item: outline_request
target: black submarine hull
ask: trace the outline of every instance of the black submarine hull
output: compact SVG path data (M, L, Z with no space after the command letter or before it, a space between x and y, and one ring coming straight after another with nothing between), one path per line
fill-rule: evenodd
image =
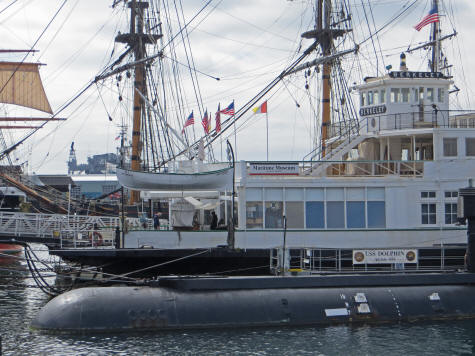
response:
M475 279L473 274L436 275L416 276L344 276L340 278L315 277L215 278L172 279L161 281L158 286L136 287L102 287L77 289L63 294L51 300L39 313L32 324L33 328L51 332L73 332L86 333L209 328L232 328L241 327L325 325L341 323L376 323L423 320L434 320L475 317Z

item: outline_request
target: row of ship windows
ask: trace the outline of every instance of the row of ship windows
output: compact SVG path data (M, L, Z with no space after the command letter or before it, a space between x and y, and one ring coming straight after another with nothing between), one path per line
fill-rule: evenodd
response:
M453 224L457 223L457 203L452 202L450 201L458 197L458 191L444 191L444 198L450 200L445 202L444 207L444 224ZM437 203L421 203L421 224L426 225L433 225L437 224ZM421 199L437 199L437 191L421 191L420 194Z
M436 205L435 203L422 203L421 206L421 224L426 225L433 225L437 224L437 220ZM444 203L444 224L453 224L457 223L457 203Z
M458 138L443 138L443 155L446 157L454 157L458 156ZM475 157L475 138L465 137L465 156L471 157Z
M318 228L322 229L355 228L386 228L385 201L328 201L284 202L280 201L252 202L247 201L246 204L246 228L251 229L261 229L284 228L284 215L286 218L286 224L287 228Z
M385 200L350 201L280 201L246 201L246 229L261 229L284 228L284 215L286 219L286 226L291 229L306 228L332 229L345 228L386 228ZM436 225L437 221L436 203L430 202L430 199L437 199L437 191L420 191L421 200L429 199L429 202L421 204L421 225ZM444 191L444 198L448 199L444 205L444 224L453 224L457 223L457 204L452 200L458 197L458 191ZM267 196L274 195L283 189L267 189ZM344 190L365 189L363 188L325 188L329 190L336 189ZM379 192L381 188L366 188L367 191L373 189ZM381 199L381 194L369 194ZM334 194L325 192L328 197L336 196ZM256 196L248 192L249 197ZM260 188L250 188L261 190Z
M437 198L437 192L435 191L421 191L420 193L420 197L423 199L430 198ZM444 197L447 198L457 198L458 196L458 191L444 191Z
M435 103L433 102L443 103L444 101L445 92L444 88L427 88L422 87L418 88L390 88L389 93L389 98L387 98L386 89L364 91L360 93L360 106L367 106L386 103L388 100L392 103L407 103L411 102L415 103L422 102L425 97L428 102Z
M284 215L286 219L287 228L317 228L321 229L356 228L386 228L385 201L350 201L344 202L330 201L324 202L265 202L246 202L246 229L261 229L284 228ZM421 203L421 225L437 225L436 203ZM457 223L457 203L451 202L444 202L444 223L448 225Z

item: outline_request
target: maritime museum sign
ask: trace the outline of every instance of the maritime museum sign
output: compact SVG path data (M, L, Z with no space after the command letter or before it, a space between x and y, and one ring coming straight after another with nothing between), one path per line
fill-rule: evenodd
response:
M299 175L299 168L298 163L255 163L251 162L248 173L250 175Z
M415 78L435 78L439 79L444 77L443 73L437 72L421 72L401 71L391 71L393 72L389 72L389 77L394 78L408 78L412 79Z
M418 256L417 249L375 249L371 250L353 250L353 264L377 264L400 263L417 263Z

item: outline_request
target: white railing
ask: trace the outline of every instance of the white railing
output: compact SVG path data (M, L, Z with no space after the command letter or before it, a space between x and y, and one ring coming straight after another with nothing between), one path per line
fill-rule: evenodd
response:
M75 215L53 214L40 214L13 212L0 212L0 234L5 237L14 238L36 238L55 239L60 247L82 247L87 246L91 247L108 246L114 246L115 231L117 227L121 227L120 217L91 216ZM125 224L127 229L135 229L140 227L142 222L137 218L126 218Z
M278 248L271 250L270 259L270 266L271 272L275 274L298 272L310 274L315 273L356 272L388 272L405 270L405 272L416 271L442 271L448 270L453 271L463 269L464 265L465 247L461 246L442 246L438 247L410 248L412 250L417 250L418 257L414 263L359 264L353 264L353 250L348 249L298 248L285 249L285 258L283 258L283 248Z

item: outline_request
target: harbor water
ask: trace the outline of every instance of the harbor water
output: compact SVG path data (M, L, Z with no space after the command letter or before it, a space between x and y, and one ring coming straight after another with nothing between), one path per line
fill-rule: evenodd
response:
M455 321L352 326L340 325L323 327L204 330L151 333L88 335L56 335L46 334L30 329L30 322L43 305L48 301L48 297L36 287L30 276L25 261L10 259L0 260L0 331L3 355L384 355L470 355L475 353L475 320L459 320ZM42 259L49 260L48 253L44 251L38 254ZM40 245L34 245L34 249L45 249ZM53 283L55 278L51 276L48 280Z

